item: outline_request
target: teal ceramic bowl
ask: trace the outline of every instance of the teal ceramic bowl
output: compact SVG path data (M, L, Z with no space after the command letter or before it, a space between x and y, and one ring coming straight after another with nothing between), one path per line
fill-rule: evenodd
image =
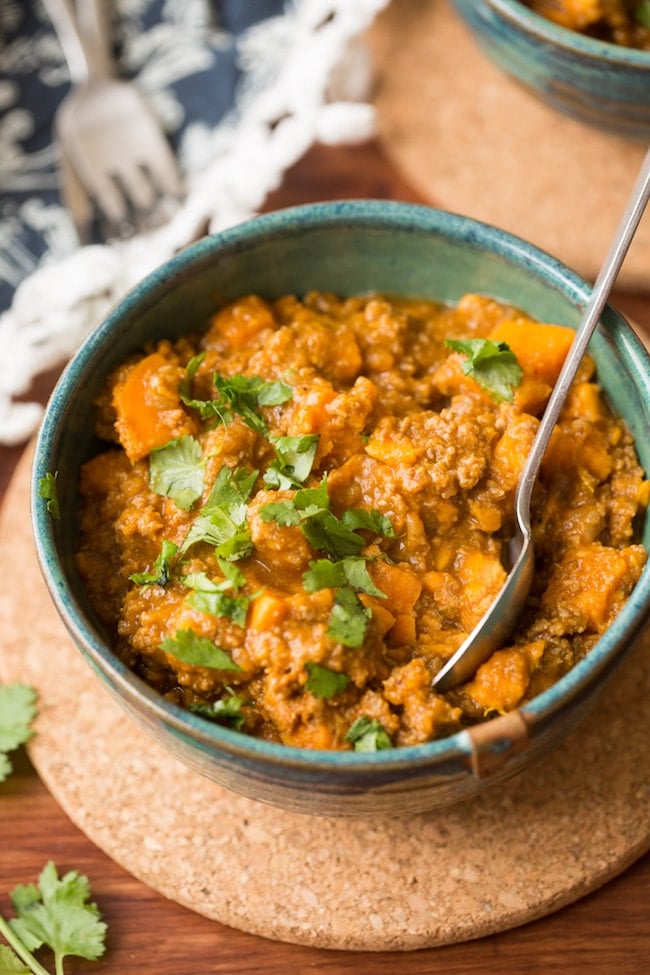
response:
M381 201L357 201L306 206L275 212L200 241L152 273L113 310L70 362L51 397L35 448L32 497L33 529L42 572L52 598L71 637L96 674L132 718L180 760L230 790L258 800L307 813L335 816L403 815L423 811L470 796L525 767L568 735L593 705L606 680L625 654L650 610L650 564L619 617L588 656L556 685L517 711L429 744L373 753L311 751L264 742L207 721L165 701L117 659L89 608L73 559L77 537L77 487L80 465L98 449L93 434L93 400L109 371L152 338L174 337L203 325L216 304L254 290L269 298L316 289L348 294L374 290L455 302L470 289L513 302L539 318L576 326L589 287L561 263L522 240L470 219L425 207ZM636 437L644 466L650 470L650 358L622 316L608 306L592 344L601 377L616 410L625 416ZM38 492L39 477L57 470L61 518L53 520ZM650 545L650 525L645 528L645 543Z
M647 140L650 135L650 52L628 48L601 41L557 25L535 13L518 0L452 0L454 7L486 54L501 68L554 108L581 121L624 137Z

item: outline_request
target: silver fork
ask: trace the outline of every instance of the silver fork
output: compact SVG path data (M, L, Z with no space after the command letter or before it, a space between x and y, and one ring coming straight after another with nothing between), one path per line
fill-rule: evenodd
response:
M114 74L101 0L70 0L43 0L60 42L69 68L72 87L56 112L55 131L61 159L60 168L62 198L72 217L81 240L87 240L96 208L104 220L107 236L125 236L138 224L155 222L155 213L169 202L179 198L181 190L180 178L173 154L153 114L135 86L130 82L118 79Z

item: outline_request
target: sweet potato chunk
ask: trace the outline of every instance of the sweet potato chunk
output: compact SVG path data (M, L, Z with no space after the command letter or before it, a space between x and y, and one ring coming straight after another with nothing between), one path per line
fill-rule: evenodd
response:
M156 351L137 362L115 386L113 392L113 403L116 413L116 430L121 443L130 461L135 462L148 455L154 448L159 447L175 438L195 432L195 422L182 406L178 390L182 370Z

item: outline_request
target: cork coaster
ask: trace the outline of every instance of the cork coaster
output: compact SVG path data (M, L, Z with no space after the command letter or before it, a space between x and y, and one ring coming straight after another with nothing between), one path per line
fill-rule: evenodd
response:
M424 199L434 205L494 224L527 239L559 258L588 280L595 278L623 212L646 150L645 144L608 134L555 112L489 61L447 0L393 0L375 22L368 37L375 62L379 138L387 157ZM620 274L619 285L634 290L650 291L650 211L643 219Z
M650 661L647 634L604 690L595 713L559 748L535 767L475 798L422 816L355 821L312 817L286 812L229 793L178 763L140 731L115 703L73 647L48 598L32 551L27 504L30 458L26 455L16 473L0 516L1 549L12 558L0 595L3 638L0 674L5 682L20 680L38 688L39 712L29 752L41 778L73 822L99 847L134 876L167 897L213 920L268 938L317 947L356 950L407 950L449 944L505 930L549 913L585 895L622 871L650 847Z

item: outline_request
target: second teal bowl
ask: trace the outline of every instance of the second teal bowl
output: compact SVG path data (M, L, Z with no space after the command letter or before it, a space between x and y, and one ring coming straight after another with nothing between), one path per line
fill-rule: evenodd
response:
M569 116L612 133L634 139L650 139L650 52L607 43L557 25L535 13L518 0L453 0L453 5L481 48L498 66L554 108Z

